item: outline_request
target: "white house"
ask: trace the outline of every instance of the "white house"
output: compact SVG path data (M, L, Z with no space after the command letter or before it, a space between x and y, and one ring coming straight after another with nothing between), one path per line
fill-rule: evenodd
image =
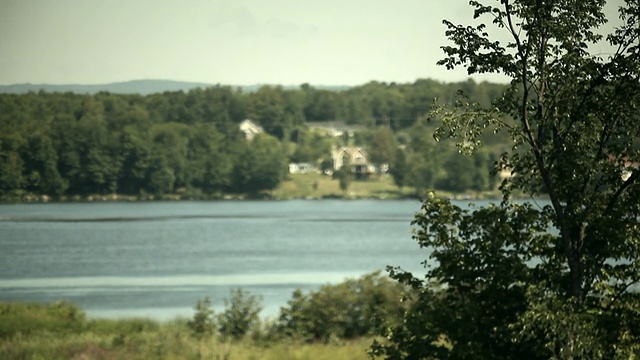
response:
M375 166L368 161L368 155L365 150L360 147L343 147L338 149L332 149L332 153L333 167L334 171L340 170L347 161L350 166L352 174L353 172L358 177L364 177L372 174L376 172Z
M316 170L316 169L312 164L308 163L290 163L289 166L289 173L292 174L306 174Z
M245 119L245 120L241 122L239 126L240 130L244 133L247 140L248 141L252 141L255 136L259 134L264 133L264 129L260 126L254 123L249 119Z

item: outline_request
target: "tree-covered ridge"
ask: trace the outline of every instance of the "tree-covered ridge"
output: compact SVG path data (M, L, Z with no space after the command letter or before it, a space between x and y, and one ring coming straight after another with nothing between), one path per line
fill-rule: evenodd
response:
M69 92L81 94L95 94L101 92L107 92L121 94L137 94L146 95L168 91L188 91L192 89L200 87L202 88L214 86L216 84L211 84L196 82L190 82L150 79L110 83L85 85L81 84L34 84L28 83L22 84L0 85L0 93L23 94L42 91L49 92Z
M356 135L355 142L368 145L377 162L395 163L395 149L381 149L397 142L378 136L374 130L382 124L392 129L391 136L401 138L412 168L405 185L427 188L436 184L419 172L437 171L425 156L427 129L422 118L435 98L445 102L454 101L456 89L462 86L478 101L489 108L491 100L500 94L505 86L485 83L477 84L470 80L460 84L445 84L430 80L419 80L412 84L389 84L373 82L343 91L320 90L306 84L297 89L265 86L254 92L246 93L224 86L148 95L127 95L102 92L94 95L44 92L0 95L0 194L46 194L50 196L101 194L166 194L186 191L209 194L236 193L253 193L276 188L286 173L286 165L289 161L308 162L327 160L331 144L337 142L308 131L307 123L337 121L371 130ZM246 142L237 125L247 118L262 126L266 132L253 141ZM463 191L469 184L463 182L453 188ZM404 132L421 137L413 140Z
M118 82L98 84L36 84L28 83L5 85L0 85L0 93L19 94L23 94L42 91L49 92L70 92L80 94L95 94L101 92L107 92L117 94L134 94L147 95L166 92L182 91L187 92L193 89L215 87L215 83L194 82L156 79L141 79ZM240 85L228 85L234 88L242 90L244 92L253 92L268 84ZM314 85L315 88L324 90L341 91L350 88L350 86L342 85ZM285 85L284 89L293 89L299 87L295 85Z

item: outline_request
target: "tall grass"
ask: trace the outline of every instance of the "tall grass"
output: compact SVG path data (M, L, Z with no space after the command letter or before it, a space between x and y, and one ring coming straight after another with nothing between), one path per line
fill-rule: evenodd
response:
M238 341L224 341L215 335L199 339L192 336L185 320L178 320L162 323L146 319L86 319L85 314L74 305L67 303L59 303L48 305L20 303L0 303L0 359L285 359L365 359L371 339L364 338L347 341L323 343L306 343L290 339L276 340L258 337L247 337Z

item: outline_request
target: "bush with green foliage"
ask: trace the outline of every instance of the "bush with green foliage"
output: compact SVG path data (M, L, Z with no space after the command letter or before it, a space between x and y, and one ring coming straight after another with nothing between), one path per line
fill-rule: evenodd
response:
M262 310L261 297L251 294L247 291L239 289L231 289L230 298L224 300L225 310L217 316L218 328L220 335L224 338L229 338L237 340L242 338L259 327L260 323L260 313Z
M198 300L195 308L195 312L193 318L187 322L187 326L191 331L192 335L197 338L204 338L213 335L215 332L215 315L211 305L211 301L209 297L206 297L202 300Z
M403 297L407 288L376 272L357 279L349 279L339 284L323 286L319 289L305 294L299 289L294 292L286 307L282 307L279 318L275 326L276 330L281 336L299 338L308 341L328 341L332 339L349 339L376 334L382 327L396 324L404 312L407 304L400 301Z

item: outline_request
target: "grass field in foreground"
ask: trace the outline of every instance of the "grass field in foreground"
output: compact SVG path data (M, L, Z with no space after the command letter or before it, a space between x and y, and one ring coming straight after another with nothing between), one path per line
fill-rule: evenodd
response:
M184 333L161 330L155 332L146 332L125 336L120 344L121 335L98 335L90 333L71 335L44 334L33 336L10 339L0 339L0 358L7 359L149 359L255 359L292 360L313 359L317 360L368 359L367 350L371 343L372 339L359 339L339 344L280 342L264 345L254 344L247 340L233 343L229 342L222 342L215 338L204 340L197 340Z
M89 320L84 328L71 331L62 329L34 332L9 336L0 336L0 358L5 359L195 359L267 359L280 360L315 359L319 360L368 359L367 351L372 342L371 337L331 343L308 343L287 339L267 341L248 338L234 342L222 340L214 336L203 339L194 338L183 321L160 323L142 319L124 319L122 320Z
M196 337L185 319L163 322L140 318L110 319L88 319L83 311L75 305L67 302L59 302L48 304L17 302L0 302L0 359L241 359L365 359L373 338L359 338L351 340L330 340L326 342L310 343L293 338L277 336L261 325L244 338L234 341L230 340L224 341L217 335L204 335Z

